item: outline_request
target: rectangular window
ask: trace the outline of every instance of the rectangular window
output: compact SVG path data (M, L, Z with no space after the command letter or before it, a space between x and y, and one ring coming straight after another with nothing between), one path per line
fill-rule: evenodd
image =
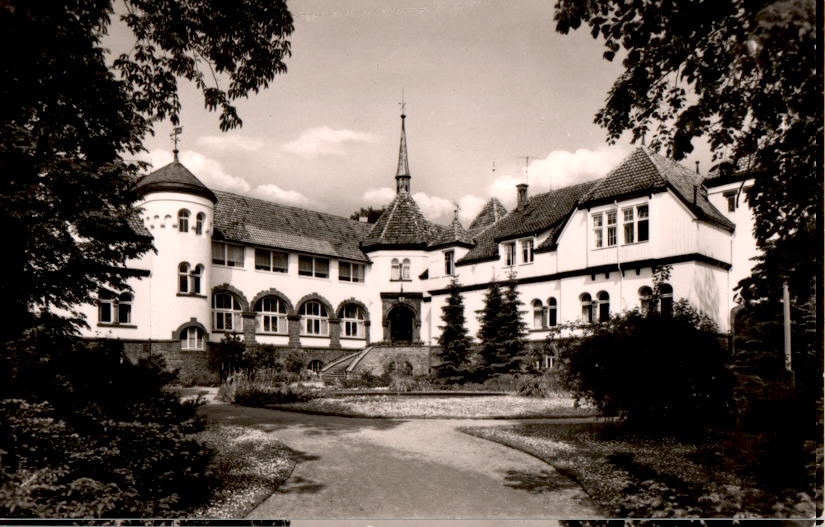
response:
M607 247L615 246L617 243L617 235L616 218L617 214L616 211L607 211Z
M512 243L507 243L503 244L504 249L505 253L505 266L511 266L515 265L516 261L516 251L515 242L510 242Z
M599 248L603 247L603 216L601 213L592 215L594 236L594 243L595 248Z
M357 282L362 283L365 279L365 266L361 264L339 261L338 265L339 269L339 280L344 281Z
M522 263L532 263L534 260L534 243L532 239L528 240L524 240L521 242L522 256Z
M731 192L725 192L723 195L727 203L727 208L728 212L733 212L737 209L736 196L736 192L735 191Z
M454 258L455 254L453 250L449 250L444 252L444 272L446 276L451 276L455 274Z
M287 254L283 253L260 249L255 249L255 268L261 270L284 273L288 272L288 258Z
M640 242L649 241L649 210L648 205L638 205L636 209L637 215L637 240Z
M99 322L108 323L112 323L112 311L113 303L110 301L99 301L99 319L98 317Z
M212 247L212 260L213 264L230 266L235 267L243 267L244 253L244 248L241 246L230 245L219 242L213 242Z
M623 209L624 231L624 243L627 244L634 243L635 239L634 209L632 208Z
M118 323L123 324L131 324L131 304L121 301L118 306Z
M306 276L312 276L320 278L328 278L329 274L329 259L306 256L301 255L299 258L299 275Z

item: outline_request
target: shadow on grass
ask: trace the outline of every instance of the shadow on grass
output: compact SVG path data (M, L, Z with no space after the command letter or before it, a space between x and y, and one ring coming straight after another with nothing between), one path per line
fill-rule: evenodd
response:
M510 470L506 472L504 485L517 490L522 490L534 494L548 493L557 491L563 489L577 488L579 486L568 478L555 471L551 471L543 470L539 472L528 472L522 471Z

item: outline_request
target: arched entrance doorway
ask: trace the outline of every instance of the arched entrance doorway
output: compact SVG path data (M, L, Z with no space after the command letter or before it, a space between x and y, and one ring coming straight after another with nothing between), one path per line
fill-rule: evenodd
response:
M413 336L414 312L408 307L400 305L393 308L388 315L389 332L391 344L408 344L412 342Z

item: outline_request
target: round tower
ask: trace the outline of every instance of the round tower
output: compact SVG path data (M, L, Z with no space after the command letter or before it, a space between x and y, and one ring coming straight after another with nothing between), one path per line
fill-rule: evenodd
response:
M200 328L203 333L199 342L197 338L199 332L192 331L192 338L185 349L204 349L211 326L210 281L211 244L216 196L184 166L178 160L176 155L173 162L142 178L137 187L141 200L138 204L145 225L153 237L156 253L149 253L150 271L150 334L153 341L179 341L183 330L188 327Z

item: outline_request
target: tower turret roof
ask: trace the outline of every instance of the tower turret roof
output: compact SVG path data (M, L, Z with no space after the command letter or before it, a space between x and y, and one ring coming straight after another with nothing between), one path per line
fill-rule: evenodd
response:
M376 250L383 248L422 248L426 246L435 232L434 226L426 220L416 203L408 192L399 192L380 217L368 235L364 240L362 246L366 250L371 249Z
M152 192L179 192L192 194L210 199L213 203L217 202L217 198L213 192L201 182L198 178L176 159L175 161L145 176L138 181L137 186L137 191L142 195Z

